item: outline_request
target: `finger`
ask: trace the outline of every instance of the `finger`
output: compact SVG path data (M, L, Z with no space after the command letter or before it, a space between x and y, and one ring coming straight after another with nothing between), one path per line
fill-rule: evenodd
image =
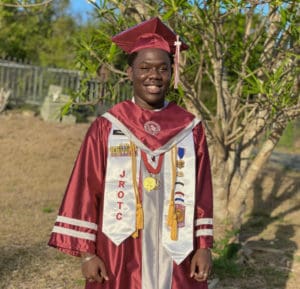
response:
M109 280L105 265L103 265L105 264L101 261L99 265L101 273L100 271L101 278L102 277L107 281Z
M94 281L96 281L100 283L104 282L103 281L103 277L99 274L97 274L93 277Z
M191 278L194 277L196 269L196 263L193 259L191 262L190 271L190 276Z
M86 278L86 281L90 283L93 282L98 281L96 282L101 282L103 281L98 278L96 277L98 276L96 276L92 277Z
M209 274L208 273L207 271L199 271L199 272L194 274L194 278L195 280L201 282L199 281L203 281L207 279Z
M195 281L200 282L202 282L206 280L205 278L195 277L197 276L194 277Z
M104 278L107 282L109 280L108 276L106 272L104 274L101 270L101 274L102 278Z

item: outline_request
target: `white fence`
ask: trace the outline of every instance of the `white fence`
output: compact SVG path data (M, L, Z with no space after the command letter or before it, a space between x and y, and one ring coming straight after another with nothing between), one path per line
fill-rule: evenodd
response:
M25 103L40 105L46 96L50 85L54 85L61 86L64 94L74 93L84 86L86 89L86 93L85 98L89 101L91 101L102 98L109 98L110 93L105 84L95 79L86 79L81 72L73 70L69 70L36 66L10 61L0 59L0 87L11 90L10 103L17 105ZM127 94L129 93L128 88L124 87L124 89L120 88L120 99L113 101L119 101L131 97Z

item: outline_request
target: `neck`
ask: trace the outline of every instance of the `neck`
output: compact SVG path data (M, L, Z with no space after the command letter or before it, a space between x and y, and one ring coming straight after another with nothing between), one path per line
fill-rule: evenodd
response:
M159 103L151 104L145 102L141 102L133 98L132 101L137 105L144 109L149 110L154 110L152 111L159 110L160 110L167 106L168 103L164 100L163 101Z

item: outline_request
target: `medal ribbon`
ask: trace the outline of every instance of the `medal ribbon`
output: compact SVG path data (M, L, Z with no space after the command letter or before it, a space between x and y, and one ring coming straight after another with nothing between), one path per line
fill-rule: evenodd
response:
M146 153L143 151L141 151L141 156L145 165L146 169L147 167L148 172L154 174L158 174L160 172L162 165L163 158L163 154L161 154L159 155L158 164L156 168L153 168L148 161Z
M171 240L177 241L178 237L178 224L175 206L175 201L174 196L175 192L176 170L176 156L177 148L178 147L174 146L171 149L171 175L172 173L170 196L168 214L167 220L167 224L169 227L171 231ZM146 153L142 150L141 155L141 156L144 162L145 166L149 173L156 174L160 172L162 164L163 158L163 154L160 155L159 158L157 167L155 169L149 164ZM133 176L135 175L134 164L134 160L132 165L133 171ZM137 211L138 209L138 204L139 206L138 199L137 200ZM136 187L135 183L133 181L134 187L135 188ZM137 215L138 217L138 212Z

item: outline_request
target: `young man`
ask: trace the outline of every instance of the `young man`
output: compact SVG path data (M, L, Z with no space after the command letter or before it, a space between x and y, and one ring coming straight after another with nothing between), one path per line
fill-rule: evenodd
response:
M203 126L193 115L173 103L167 103L165 99L170 84L172 73L172 55L188 47L180 42L174 33L157 18L153 18L115 36L112 40L129 55L128 75L133 84L133 100L119 103L94 122L87 133L74 167L50 240L48 244L62 251L82 258L82 272L87 281L86 288L91 289L101 288L112 289L152 289L207 288L207 278L211 270L212 222L212 191L209 158Z

